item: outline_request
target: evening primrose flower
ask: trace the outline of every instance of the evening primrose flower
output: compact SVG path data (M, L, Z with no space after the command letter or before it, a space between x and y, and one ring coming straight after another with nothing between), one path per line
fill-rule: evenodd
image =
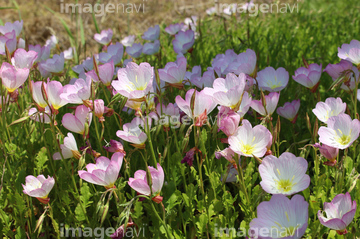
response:
M302 191L309 187L310 181L309 175L305 174L308 168L308 164L306 160L301 157L297 157L291 153L286 152L281 154L279 158L271 155L265 157L259 167L259 172L262 179L260 183L262 187L267 193L274 194L282 194L288 196Z
M231 62L226 70L226 74L228 72L232 72L239 76L240 73L244 73L248 75L254 75L256 68L256 63L257 59L255 51L251 49L247 49L246 51L239 54L232 63Z
M78 150L76 141L72 133L68 133L67 135L68 136L64 138L64 144L61 144L60 147L62 154L64 159L72 158L73 157L77 159L80 159L81 155L79 151ZM62 159L60 152L58 152L54 154L53 157L54 160L58 160Z
M29 50L28 53L26 50L19 48L21 49L17 49L14 53L14 57L11 60L12 64L17 68L19 69L19 68L23 69L24 68L31 69L35 61L38 56L38 53L34 51Z
M29 45L29 51L33 51L37 52L37 58L35 59L35 63L47 60L50 56L50 47L48 46L43 46L43 47L39 45Z
M253 128L251 124L248 120L243 120L241 126L237 128L237 129L233 135L229 137L228 141L230 145L230 147L234 152L247 157L252 157L254 156L259 157L263 157L267 150L267 146L272 139L270 131L262 125L258 125Z
M164 172L160 164L158 162L157 167L157 169L154 168L148 165L148 169L151 175L151 180L152 186L151 191L147 180L147 175L146 171L142 170L135 171L134 178L129 178L128 185L140 194L142 195L151 196L153 201L159 203L162 201L163 197L160 196L160 194L162 187L164 183ZM152 191L152 196L151 194Z
M320 137L319 140L322 143L335 148L343 149L347 148L359 137L360 129L360 123L358 119L351 120L351 117L348 115L343 113L336 116L331 117L327 122L327 127L321 126L318 132Z
M64 54L63 52L59 55L55 54L54 56L53 54L53 58L47 60L39 63L39 66L47 72L55 74L60 74L63 72L64 68L65 58L64 59Z
M48 103L50 104L51 108L55 110L55 112L57 112L59 108L60 108L70 102L62 98L61 97L62 92L63 93L65 89L60 82L56 81L50 81L50 83L48 78L48 82L46 85L46 92Z
M20 34L22 30L23 26L23 20L19 21L16 21L12 23L11 22L7 22L2 26L0 26L0 33L2 33L4 35L10 32L15 31L16 36L17 38Z
M84 74L89 77L95 82L102 82L106 87L110 86L114 75L114 64L112 60L111 62L98 66L98 71L99 77L98 76L94 69L86 73ZM100 79L98 78L100 77Z
M131 47L135 40L136 36L134 35L130 35L128 36L127 36L121 40L121 44L126 47Z
M351 90L351 91L355 89L355 80L357 80L358 82L359 76L359 70L350 62L346 60L341 60L339 63L335 64L328 64L324 70L324 72L326 72L331 76L333 81L337 81L336 80L341 77L344 77L344 83L342 83L341 88L347 91Z
M118 70L118 80L114 80L111 84L117 92L126 97L130 99L141 99L145 97L149 93L152 88L152 84L154 79L154 72L153 67L151 67L149 63L141 63L138 65L133 62L129 62L126 66L126 68L122 68Z
M99 61L102 63L109 63L112 61L113 64L116 65L120 63L122 58L124 54L124 46L118 42L115 44L113 44L107 47L107 52L100 52L99 55Z
M289 120L293 123L295 123L297 118L298 113L300 106L300 100L298 99L299 100L294 100L290 103L291 102L286 102L283 107L278 107L277 110L278 115L279 115Z
M346 227L351 223L354 218L356 212L357 204L355 200L352 203L350 193L348 192L345 194L339 194L335 196L331 203L325 202L324 205L324 210L326 214L326 218L323 213L320 209L317 214L321 224L331 229L336 230L339 235L342 235L347 233Z
M176 62L168 62L165 66L165 68L161 69L158 70L159 74L160 80L167 82L172 85L178 87L182 87L182 83L184 79L186 72L187 62L186 58L182 56L177 58Z
M184 26L184 23L178 23L176 24L172 24L168 26L164 29L165 31L166 32L171 35L175 35L176 34L180 31L181 31Z
M179 127L180 123L180 114L179 109L176 104L169 103L166 107L163 103L161 108L159 103L156 107L156 111L159 116L160 116L160 120L159 123L166 129L164 130L168 130L171 123L172 128L173 127Z
M219 106L221 107L218 107L219 111L217 119L218 131L223 131L228 137L234 134L234 133L238 127L241 119L240 115L236 113L229 108L223 106Z
M133 44L132 45L132 46L126 48L126 53L132 57L135 58L139 58L141 55L143 47L140 43L135 43Z
M122 139L131 143L131 145L137 148L143 148L145 147L145 143L147 139L147 135L141 130L139 126L140 124L139 120L136 116L130 123L127 123L123 125L123 130L118 130L116 133L117 136Z
M49 196L48 195L52 189L55 183L55 178L48 176L46 179L43 174L36 177L30 175L25 178L25 184L26 185L22 184L23 188L23 193L36 198L41 202L45 204L47 204L50 200Z
M7 90L10 93L14 92L17 89L26 81L29 75L29 69L26 68L22 69L18 69L16 68L12 65L6 62L3 62L1 67L0 70L0 77L2 80L2 84Z
M283 195L273 195L270 201L261 202L257 208L257 217L250 222L249 234L257 238L263 239L268 238L276 238L299 239L304 235L308 225L308 208L309 204L305 201L303 196L299 195L295 195L290 199Z
M319 65L315 63L308 65L308 68L304 67L301 67L296 70L293 79L300 84L312 90L313 91L315 91L318 85L321 76L322 70L322 64Z
M175 100L177 105L184 113L195 121L195 126L201 126L205 123L207 119L207 115L212 112L212 111L216 106L216 104L208 94L203 90L199 92L194 89L189 89L191 90L188 90L185 96L185 101L180 95L176 96ZM194 94L194 100L192 103L192 98Z
M158 39L160 35L160 29L159 25L155 25L154 27L149 27L147 31L145 32L144 33L142 37L145 40L154 41Z
M220 78L216 79L213 84L213 88L206 88L204 89L208 94L212 96L214 101L219 104L230 108L236 111L238 110L242 99L248 97L248 92L244 91L246 83L246 76L243 72L238 76L232 73L228 73L226 76L226 79Z
M351 62L356 65L360 65L360 41L356 40L353 40L349 43L351 44L344 44L340 47L342 48L338 48L338 57L342 59L347 60Z
M9 51L10 55L16 50L17 44L17 40L15 30L11 31L13 32L9 32L2 36L0 36L0 54L2 55L6 55L6 49Z
M69 103L76 104L85 104L88 106L92 104L89 101L91 94L91 85L92 81L90 77L86 77L86 79L85 80L81 78L75 80L74 84L69 84L64 86L60 96L61 99Z
M158 53L160 49L160 41L158 40L156 40L152 43L149 42L144 44L143 49L144 50L142 50L145 55L152 55Z
M178 32L175 36L175 39L172 41L174 50L177 54L185 54L193 45L195 40L194 35L194 31L190 30L186 30L188 31L182 31Z
M94 40L101 44L106 45L108 45L110 43L113 36L113 32L110 28L106 30L102 30L100 34L98 33L94 34Z
M121 152L117 152L112 155L111 160L103 156L96 159L96 164L89 163L86 166L87 171L83 170L78 171L79 177L84 180L90 183L102 186L104 186L106 189L115 188L115 183L118 177L123 161L124 154L120 153Z
M51 111L49 107L47 105L42 111L38 111L40 110L36 108L30 108L29 111L28 115L30 116L30 119L34 120L34 121L43 123L48 124L52 121L51 120L49 116L51 116Z
M257 79L260 90L261 88L264 92L266 90L270 92L276 92L280 91L286 87L288 83L289 78L289 74L285 69L281 67L276 70L272 67L267 67L257 73Z
M320 145L319 143L315 143L313 146L316 148L318 148L322 156L323 156L330 161L325 161L324 164L330 166L335 166L337 161L336 160L340 149L332 147L325 144Z
M331 97L325 100L325 102L318 102L316 105L315 109L312 110L313 112L320 121L324 123L327 123L328 119L333 116L336 116L345 112L346 108L346 103L343 103L342 99L339 97L335 98Z
M257 112L263 116L270 115L272 115L275 110L277 106L280 94L276 92L271 92L270 94L265 96L265 101L266 103L265 108L261 100L252 100L251 104L251 108L252 108Z
M91 110L87 107L83 105L79 105L81 106L77 106L75 111L75 115L68 113L65 114L62 119L62 123L65 128L73 132L83 135L85 134L86 128L90 126L92 119L92 115Z

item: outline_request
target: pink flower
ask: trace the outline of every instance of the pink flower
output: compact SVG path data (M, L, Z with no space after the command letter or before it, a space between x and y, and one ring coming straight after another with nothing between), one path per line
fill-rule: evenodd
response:
M207 93L203 90L199 92L193 89L191 89L186 92L185 101L180 95L176 96L175 100L179 108L187 115L192 119L195 121L195 126L201 126L205 123L207 119L207 115L216 107L216 104ZM195 97L192 105L191 100L194 94Z
M159 203L163 200L161 196L159 196L164 182L164 172L160 164L158 162L157 166L157 169L154 168L150 166L149 165L148 169L151 175L152 188L150 189L149 182L148 184L147 178L146 171L142 170L135 171L134 178L129 178L128 185L140 194L142 195L151 196L153 201ZM152 196L151 194L152 191Z
M44 61L48 59L50 55L50 47L46 46L42 47L39 45L34 45L36 46L30 45L29 46L29 51L33 51L37 52L37 57L34 63Z
M328 64L325 69L324 71L326 72L332 77L333 81L335 81L339 78L343 76L345 78L344 82L341 86L341 88L347 91L351 90L351 91L355 89L355 80L359 80L359 70L350 62L346 60L341 60L339 63L335 64Z
M175 35L175 39L172 41L174 50L177 54L185 54L193 45L195 40L194 35L194 31L190 30L184 31L186 32L181 31Z
M55 182L54 178L49 176L46 179L43 174L36 177L30 175L25 178L25 184L26 185L22 184L23 188L23 193L36 198L41 202L45 204L47 204L50 200L50 198L48 198L48 195L52 189L55 183Z
M55 48L57 46L58 42L58 40L56 36L54 35L53 35L46 41L45 46L49 47L51 49Z
M223 106L229 107L233 110L238 111L242 98L248 98L248 93L244 91L246 82L246 76L243 72L238 76L232 73L228 73L226 76L226 79L222 78L217 78L213 84L213 88L205 88L204 91L213 97L214 102Z
M172 24L166 27L165 30L168 34L173 35L177 34L184 26L184 24L183 23L180 23L176 24Z
M53 57L52 59L48 59L44 61L39 63L40 70L43 69L44 73L43 77L44 77L49 73L57 74L61 74L63 72L64 68L65 58L64 59L64 54L63 52L59 55L53 55Z
M110 28L106 30L102 30L100 34L98 33L94 34L94 40L101 44L106 45L108 45L111 41L113 34L113 32Z
M126 155L126 152L124 150L123 145L119 142L115 140L113 140L111 139L109 143L111 145L107 147L105 146L104 145L104 149L109 152L113 152L113 153L117 152L124 153L122 154Z
M195 73L194 71L195 66L193 69L193 75L195 74L200 74L199 77L195 76L195 77L192 76L190 79L191 83L200 88L201 89L205 88L206 87L212 87L215 80L215 77L214 70L211 69L204 72L202 78L201 75L201 68L200 68L200 73ZM195 70L199 70L199 69L195 69Z
M103 116L103 115L105 111L104 101L101 99L96 99L94 102L94 110L95 116L99 118L99 121L105 121L104 117Z
M314 91L315 91L318 85L321 76L322 70L322 64L319 65L315 63L311 64L310 64L308 68L302 67L298 68L295 72L295 74L293 77L294 80L300 84Z
M141 63L138 65L130 61L126 66L126 68L122 68L118 70L118 80L114 80L111 84L117 92L126 97L130 99L139 99L145 97L149 93L152 88L152 84L154 77L154 72L153 67L151 67L149 63Z
M4 85L8 92L11 93L13 92L22 85L24 84L24 83L27 79L29 75L29 69L26 68L22 69L18 69L6 62L3 62L1 67L0 70L0 77L2 80L2 85Z
M343 103L341 98L340 97L336 98L330 97L325 100L325 102L318 102L316 105L315 109L312 110L318 119L324 123L327 123L328 119L333 116L336 116L340 114L345 112L346 108L346 103Z
M340 47L342 48L338 48L338 57L342 59L347 60L351 62L356 65L360 65L360 42L357 40L353 40L349 43L351 44L344 44Z
M279 115L289 120L293 123L297 122L296 121L298 111L300 107L300 100L293 100L291 103L287 102L285 103L283 107L278 107L277 110L278 115Z
M110 86L114 75L114 65L112 61L110 63L106 63L102 65L98 66L98 71L100 79L101 82L106 86ZM99 80L98 76L95 71L95 69L92 70L84 74L91 78L94 82L98 82Z
M156 111L160 118L161 125L163 125L163 127L168 128L170 125L170 123L172 127L179 127L180 123L180 114L179 109L176 104L169 103L166 107L163 103L161 108L159 103L156 107Z
M19 68L23 69L24 68L31 69L35 61L38 56L38 53L34 51L28 51L28 52L23 49L20 48L15 51L14 56L11 60L12 64L17 68L19 69Z
M336 162L336 159L340 149L332 147L325 144L319 145L321 144L317 143L313 146L317 148L318 148L322 156L323 156L327 159L331 161L330 162L328 161L324 162L325 165L331 166L335 166Z
M257 73L257 79L259 87L259 89L266 90L270 92L276 92L280 91L286 87L288 83L289 78L289 74L285 69L281 67L276 70L272 67L267 67Z
M64 59L69 60L73 59L74 55L74 51L75 51L73 47L72 47L68 48L69 49L63 51L64 55ZM76 52L75 53L76 55Z
M134 35L131 35L127 36L121 40L121 44L125 46L126 47L131 47L135 40L136 36Z
M0 33L2 33L4 35L10 32L15 31L15 33L17 38L20 34L22 30L23 26L23 20L19 21L15 21L14 23L7 22L2 26L0 26Z
M321 126L318 132L319 136L319 141L322 143L332 147L340 149L344 149L350 147L353 142L359 137L360 129L360 122L356 119L352 120L350 116L343 113L336 116L331 117L327 122L327 127Z
M232 63L230 63L225 73L232 72L237 75L241 74L239 73L244 73L248 75L252 75L255 73L256 63L257 59L256 54L252 49L247 49L246 52L240 53Z
M139 58L141 55L143 47L140 43L134 43L131 47L127 47L126 49L126 53L132 57L135 58Z
M61 99L68 102L68 103L79 104L88 104L91 93L91 82L92 82L91 78L87 77L86 80L80 78L75 80L74 84L69 84L65 86L64 87L63 91L60 95Z
M49 79L48 78L48 83L44 86L46 86L46 90L47 98L48 102L52 108L56 111L60 108L68 103L68 101L61 98L61 94L63 93L65 89L60 82L56 81L49 81Z
M267 147L272 138L271 139L271 134L269 130L262 125L258 125L253 128L251 124L248 120L243 120L241 126L237 128L237 129L233 135L229 137L228 141L230 145L230 147L234 152L247 157L252 157L254 156L259 157L263 157L267 151Z
M144 33L142 37L145 40L154 41L158 39L160 34L160 29L159 25L155 25L154 27L149 27L147 31L145 32Z
M236 165L235 158L234 160L235 152L229 147L221 151L217 151L215 152L215 156L217 159L221 159L219 158L223 157L231 163L231 164ZM238 159L240 160L240 155L238 155Z
M280 94L276 92L271 92L270 94L265 96L265 104L266 110L261 100L252 100L251 104L251 108L252 108L257 112L263 116L270 115L272 115L275 110L277 106Z
M118 42L115 44L113 44L107 47L107 52L103 52L99 53L99 61L102 63L109 63L113 60L113 64L116 65L120 63L122 59L124 51L124 49L123 45Z
M228 137L234 134L239 125L240 121L240 115L236 113L227 107L222 106L218 108L220 109L219 110L217 123L218 127L218 131L223 131Z
M61 144L60 147L63 158L64 159L72 158L73 157L77 159L80 159L81 155L79 151L78 150L76 141L72 133L68 133L67 135L68 136L64 138L64 144ZM58 160L62 159L60 152L58 152L54 154L53 157L54 160Z
M253 219L250 223L249 233L256 238L262 239L275 238L298 239L302 238L308 226L308 211L309 203L305 201L303 196L299 195L295 195L290 199L283 195L273 195L269 201L261 202L257 208L257 218Z
M187 64L187 62L186 58L182 56L177 58L176 62L169 62L166 64L164 69L160 69L158 70L160 79L161 80L177 86L181 86L185 76Z
M52 121L51 120L49 116L51 116L51 111L49 107L47 106L41 111L40 111L36 108L30 108L29 111L28 115L30 116L30 119L34 120L34 121L43 123L48 124Z
M160 49L160 41L158 40L156 40L152 43L146 43L144 44L142 52L146 55L152 55L158 53Z
M130 122L132 123L127 123L123 125L123 130L118 130L116 133L117 136L122 139L131 143L133 143L131 145L138 148L143 148L145 147L145 143L147 139L147 135L139 128L140 122L139 118L135 118Z
M112 155L111 160L107 158L102 156L96 159L96 164L91 163L86 165L87 171L83 170L78 171L79 177L84 180L93 184L104 186L106 189L115 188L115 183L118 177L123 161L124 154L117 152Z
M75 115L68 113L65 114L62 119L62 123L65 128L71 131L79 134L84 135L86 130L85 129L90 126L92 118L92 114L90 109L84 105L80 105L79 107L78 105L75 111Z
M13 32L9 32L2 36L0 36L0 54L2 55L6 55L6 47L10 54L10 55L16 50L17 44L17 40L15 30L11 31Z
M293 154L288 152L284 152L279 158L271 155L265 157L259 167L259 172L262 179L260 183L261 186L267 193L274 194L292 195L302 191L309 187L310 183L310 177L306 173L308 168L308 164L306 160L301 157L297 157Z
M345 194L339 194L335 196L331 203L325 202L324 205L324 210L326 214L326 218L323 213L319 210L317 215L321 224L331 229L336 230L339 235L342 235L347 233L346 227L351 223L354 218L356 212L357 204L355 200L352 203L350 193L348 192Z

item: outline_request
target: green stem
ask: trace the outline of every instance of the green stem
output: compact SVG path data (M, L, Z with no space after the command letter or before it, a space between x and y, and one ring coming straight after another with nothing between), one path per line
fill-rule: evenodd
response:
M168 239L172 239L174 237L172 237L166 224L161 218L156 210L154 206L154 202L152 200L151 203L151 207L158 220L159 220L164 227L166 232L167 236Z

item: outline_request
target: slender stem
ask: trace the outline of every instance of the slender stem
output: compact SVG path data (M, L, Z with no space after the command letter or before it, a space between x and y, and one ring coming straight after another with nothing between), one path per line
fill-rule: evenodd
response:
M166 224L161 218L155 208L154 205L155 202L151 201L151 207L158 220L159 220L164 227L166 232L167 236L168 239L172 239L174 237L172 237Z

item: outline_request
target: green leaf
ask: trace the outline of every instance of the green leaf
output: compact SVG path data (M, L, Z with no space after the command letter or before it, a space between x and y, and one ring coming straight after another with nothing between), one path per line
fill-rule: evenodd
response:
M37 170L37 174L40 174L42 170L43 170L47 167L45 166L44 168L44 166L47 160L48 162L47 149L44 147L42 147L40 151L38 153L35 159L36 168Z

